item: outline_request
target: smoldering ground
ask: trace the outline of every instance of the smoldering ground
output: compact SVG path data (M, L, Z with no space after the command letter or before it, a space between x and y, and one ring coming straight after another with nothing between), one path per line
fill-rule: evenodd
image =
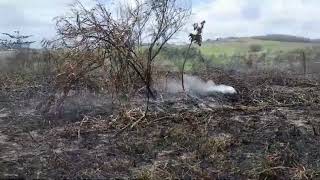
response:
M209 96L219 94L223 94L230 95L235 94L238 92L231 86L220 84L221 85L215 84L212 80L206 81L205 81L196 76L186 75L185 76L185 80L184 84L186 92L193 95L205 96ZM161 82L159 82L160 86L159 88L165 89L164 90L169 93L178 93L183 92L183 87L182 89L181 81L176 79L170 78L172 79L161 80Z

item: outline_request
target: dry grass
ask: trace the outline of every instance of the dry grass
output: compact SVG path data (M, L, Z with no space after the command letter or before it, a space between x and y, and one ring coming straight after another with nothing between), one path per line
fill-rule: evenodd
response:
M55 119L48 120L36 115L20 116L21 102L14 101L11 97L16 98L22 94L14 94L12 90L20 85L8 86L6 91L2 90L1 94L13 94L7 98L11 100L5 104L0 101L2 108L12 107L8 117L0 118L0 137L6 137L0 144L4 148L0 150L0 177L53 178L125 178L148 179L314 179L320 178L319 154L320 140L319 102L320 94L318 80L288 76L284 74L279 75L265 74L253 76L247 74L237 75L217 71L202 77L234 86L240 93L233 97L225 97L217 102L215 98L207 97L201 98L184 95L172 95L162 94L162 98L150 103L150 110L146 115L144 101L137 97L125 105L115 108L112 114L104 115L83 115L81 119L74 121ZM28 97L24 103L28 107ZM20 152L15 157L14 152Z

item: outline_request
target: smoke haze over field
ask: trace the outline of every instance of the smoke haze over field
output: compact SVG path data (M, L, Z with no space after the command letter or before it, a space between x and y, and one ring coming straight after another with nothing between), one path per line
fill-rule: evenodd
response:
M185 87L186 91L190 92L190 93L199 95L206 96L217 93L228 94L233 94L237 93L236 91L233 87L225 85L217 85L212 81L210 80L206 82L195 76L193 76L185 75ZM183 92L181 81L178 81L173 79L169 79L165 87L168 92L173 93Z

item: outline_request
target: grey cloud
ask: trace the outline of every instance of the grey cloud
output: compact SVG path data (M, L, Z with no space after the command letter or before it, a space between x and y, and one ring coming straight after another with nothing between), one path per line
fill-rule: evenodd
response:
M204 38L210 38L230 36L246 36L276 33L291 34L301 36L307 36L313 38L319 38L320 36L319 26L317 25L320 20L320 12L318 9L320 1L316 0L211 0L209 4L204 4L200 7L196 7L196 15L192 21L200 21L203 19L207 20Z
M319 25L320 17L320 13L318 9L320 1L316 0L205 0L197 1L193 0L193 13L196 15L190 20L189 24L203 20L207 20L205 31L204 38L212 38L224 36L243 36L264 34L273 33L285 33L297 35L304 35L314 37L320 37ZM55 23L52 21L54 17L61 15L68 11L69 7L67 5L75 1L73 0L0 0L0 32L11 32L17 29L26 34L34 34L34 40L40 41L43 38L51 38L55 33ZM192 29L191 25L186 27L190 28L181 34L184 36L178 36L177 41L181 38L181 41L185 40L184 35ZM95 2L92 0L82 0L87 7L91 5ZM99 1L114 2L126 1L124 0L101 0Z
M55 24L53 20L54 17L61 15L68 10L69 7L67 5L72 3L75 0L26 0L28 1L14 0L8 1L4 0L0 0L0 33L4 32L11 33L14 31L18 30L24 34L33 35L31 39L37 41L34 47L40 47L40 41L44 38L52 38L55 33ZM0 35L0 39L5 37Z
M242 14L245 19L254 20L259 19L261 15L261 9L259 5L255 3L248 2L246 6L241 10Z
M32 22L28 22L27 18L26 20L23 13L24 12L19 11L15 6L9 5L4 5L0 6L0 26L3 27L11 27L24 26L32 24Z

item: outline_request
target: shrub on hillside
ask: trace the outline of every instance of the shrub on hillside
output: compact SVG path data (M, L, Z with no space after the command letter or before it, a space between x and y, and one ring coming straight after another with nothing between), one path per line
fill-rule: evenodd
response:
M250 44L249 51L252 52L260 52L262 50L262 46L259 44L252 44L251 46Z

